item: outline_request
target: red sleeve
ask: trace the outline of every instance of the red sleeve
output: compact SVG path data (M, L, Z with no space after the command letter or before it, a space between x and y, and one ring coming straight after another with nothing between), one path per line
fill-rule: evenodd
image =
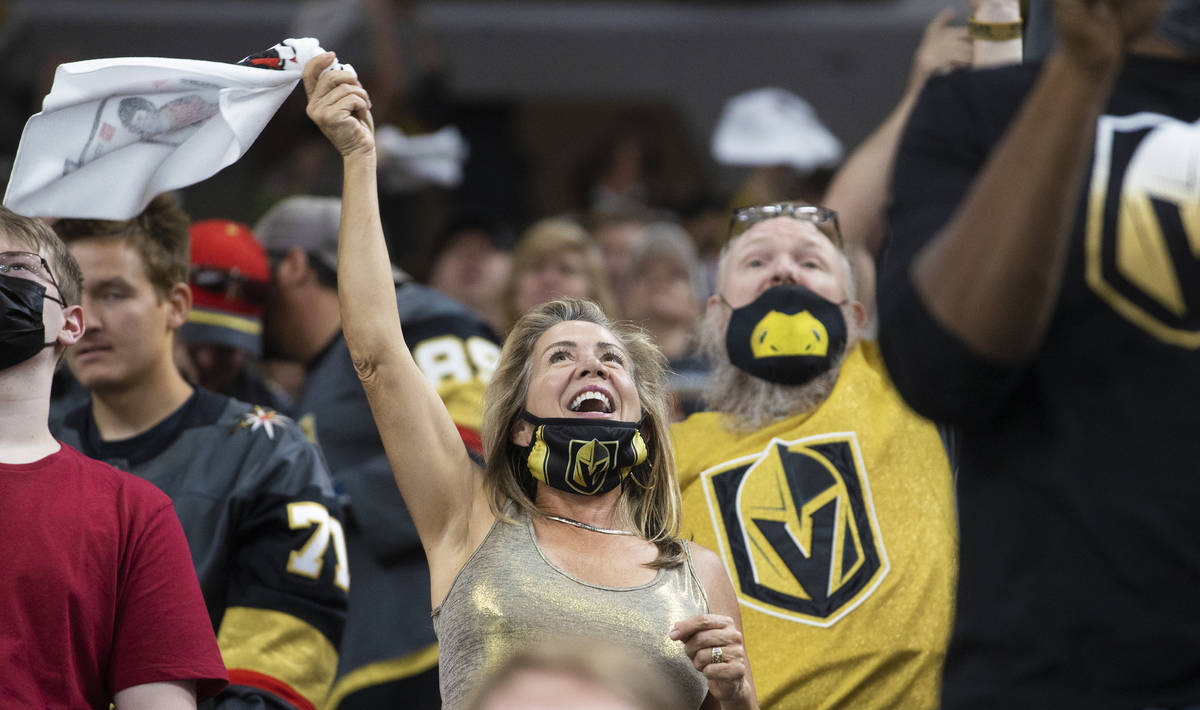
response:
M108 680L110 693L150 682L196 680L198 701L215 696L229 681L200 589L184 533L170 501L157 488L145 483L150 490L138 490L138 485L128 486L122 502L129 507L118 589L117 609Z

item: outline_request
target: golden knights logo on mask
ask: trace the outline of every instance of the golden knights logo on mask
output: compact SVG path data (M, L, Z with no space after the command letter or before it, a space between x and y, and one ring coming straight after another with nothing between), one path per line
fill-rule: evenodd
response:
M629 475L631 470L647 460L649 452L639 430L640 422L562 418L541 419L523 411L522 418L536 425L530 443L522 452L522 460L532 477L560 490L586 495L598 495L616 487Z
M618 442L614 441L603 442L593 439L588 441L574 440L570 441L570 472L567 479L579 493L588 493L596 489L603 480L611 465L616 459Z
M816 626L829 627L865 600L879 586L889 568L857 442L853 433L809 437L789 442L774 438L762 452L721 464L701 474L710 511L716 527L721 554L731 574L740 602L762 612Z
M1163 342L1194 349L1200 348L1200 177L1196 173L1200 160L1200 123L1190 124L1159 114L1145 112L1123 117L1104 116L1098 121L1093 170L1088 198L1085 242L1087 284L1117 313Z

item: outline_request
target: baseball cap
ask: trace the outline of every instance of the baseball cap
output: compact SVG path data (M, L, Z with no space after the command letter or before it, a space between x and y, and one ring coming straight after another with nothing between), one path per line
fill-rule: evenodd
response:
M261 352L262 315L269 286L270 275L266 253L249 228L242 223L221 219L211 219L194 222L190 227L191 247L191 264L189 281L193 294L193 307L181 332L181 337L189 344L223 345L242 349L257 357Z
M712 138L712 152L715 160L722 165L748 166L789 165L803 173L834 166L841 160L843 150L840 141L822 124L812 106L805 100L782 88L764 87L735 95L726 102Z
M293 248L301 249L336 273L337 269L337 249L341 202L340 198L330 196L298 195L286 198L275 204L255 225L254 232L259 242L268 253L283 252ZM407 278L403 271L392 264L393 281L399 283Z

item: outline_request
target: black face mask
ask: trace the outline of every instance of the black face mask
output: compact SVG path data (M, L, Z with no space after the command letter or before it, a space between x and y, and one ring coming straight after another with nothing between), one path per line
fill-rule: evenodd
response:
M43 299L49 299L66 306L62 301L46 294L46 287L34 281L0 274L0 370L6 369L29 359L46 347L54 346L57 341L44 342L45 332L43 320Z
M583 495L599 495L617 487L630 473L631 469L647 460L648 451L639 429L642 423L582 418L538 418L523 410L521 416L535 426L530 444L522 448L521 460L534 478L560 490Z
M846 347L847 325L840 307L801 285L780 285L767 290L751 303L732 310L726 334L726 347L732 364L753 376L783 385L802 385L831 369Z

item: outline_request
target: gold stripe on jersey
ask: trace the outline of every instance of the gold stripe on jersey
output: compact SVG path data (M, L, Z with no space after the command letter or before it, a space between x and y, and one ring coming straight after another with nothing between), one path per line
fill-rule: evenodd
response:
M445 381L437 387L437 391L452 419L459 426L476 431L480 431L482 423L482 410L483 394L487 384L476 379L465 382L451 381Z
M321 706L323 710L336 710L343 700L351 695L367 688L414 676L438 666L438 647L436 643L412 653L399 657L373 663L360 667L337 680L325 703Z
M218 644L227 669L254 671L284 682L316 707L328 693L337 668L338 656L336 648L319 630L295 616L275 610L246 607L231 607L226 610L217 635Z
M957 542L951 475L937 428L908 409L888 379L875 343L860 343L849 352L831 396L814 412L795 416L743 435L726 428L719 413L698 413L671 429L685 511L682 535L717 552L725 563L737 594L760 703L764 709L927 710L938 706L942 667L950 631Z

